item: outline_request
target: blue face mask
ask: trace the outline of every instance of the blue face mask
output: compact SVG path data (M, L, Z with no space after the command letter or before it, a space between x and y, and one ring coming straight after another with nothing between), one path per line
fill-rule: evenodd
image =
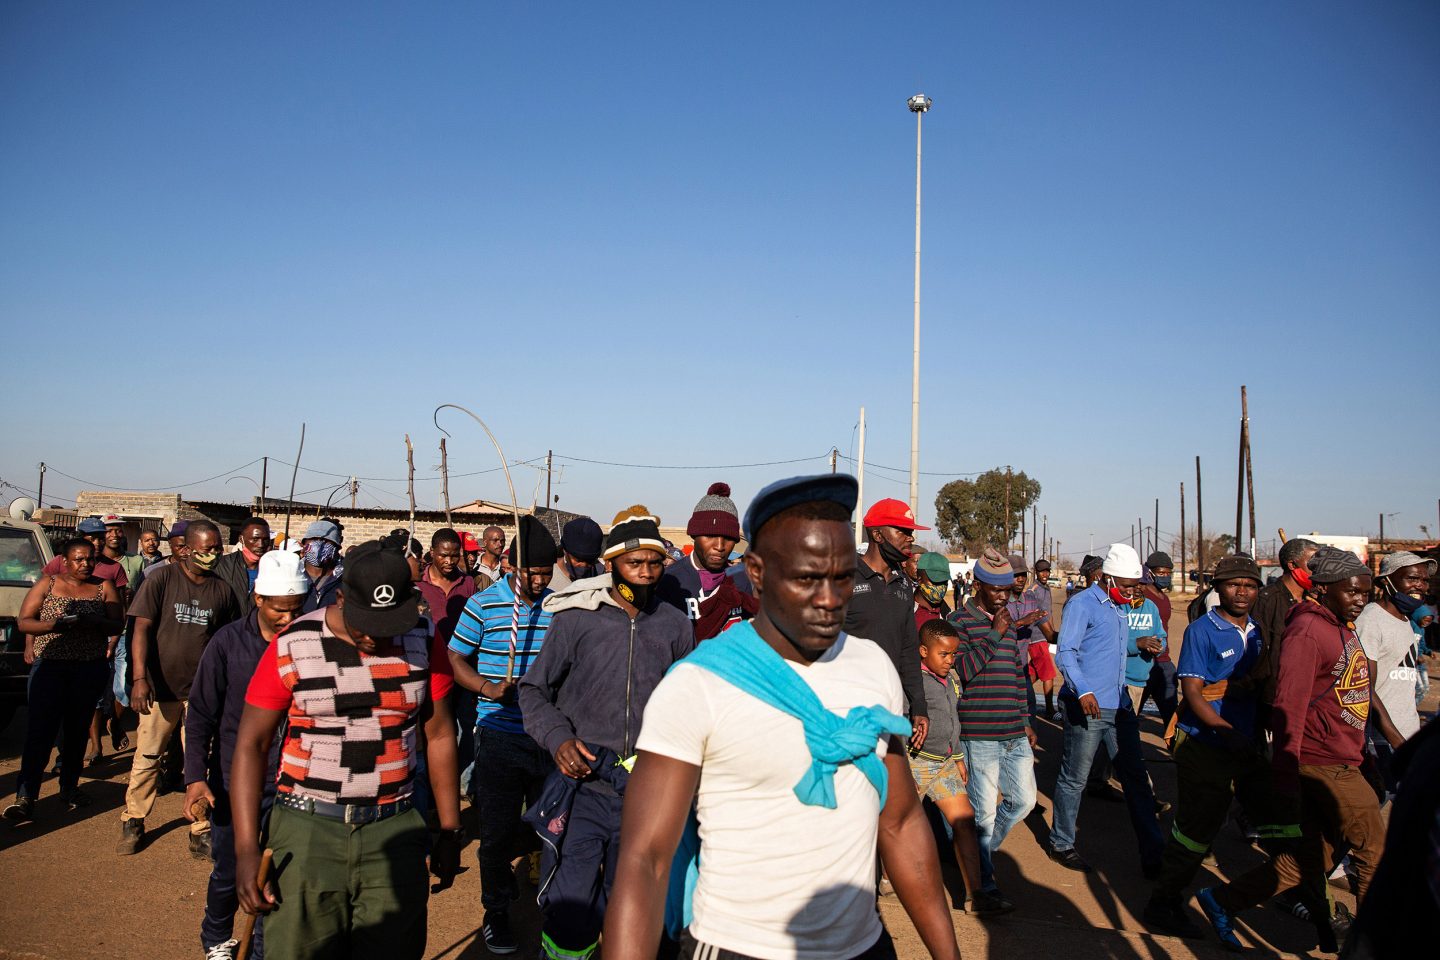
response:
M1162 592L1167 592L1172 588L1173 580L1172 576L1153 576L1154 586Z

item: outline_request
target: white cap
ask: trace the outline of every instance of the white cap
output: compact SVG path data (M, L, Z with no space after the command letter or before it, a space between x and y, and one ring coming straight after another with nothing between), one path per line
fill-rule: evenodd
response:
M1141 578L1143 573L1140 559L1135 549L1127 544L1119 543L1112 543L1109 547L1102 566L1102 572L1107 575L1125 578Z
M262 555L259 561L257 577L254 586L254 592L260 596L273 597L305 595L310 590L311 584L304 570L303 561L295 554L281 550L272 550Z

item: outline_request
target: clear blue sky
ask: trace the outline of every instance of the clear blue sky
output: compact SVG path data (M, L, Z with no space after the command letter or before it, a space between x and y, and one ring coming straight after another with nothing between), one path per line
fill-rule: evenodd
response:
M636 500L681 523L711 480L729 480L742 506L762 483L850 452L859 405L868 407L870 460L908 465L915 122L904 100L921 89L936 101L926 120L922 470L972 472L1010 463L1044 483L1040 509L1067 551L1121 535L1161 497L1161 531L1175 531L1177 488L1205 458L1208 526L1232 524L1239 384L1249 384L1260 530L1373 532L1382 510L1397 535L1436 529L1436 356L1440 269L1440 7L1430 3L908 5L909 15L870 3L673 5L76 4L10 2L0 15L0 304L10 416L0 430L0 479L33 489L38 460L84 480L141 489L200 480L265 455L291 460L301 419L309 422L305 465L344 475L403 477L403 433L415 438L421 474L436 464L433 407L459 401L482 412L514 460L556 455L641 464L735 464L814 457L807 465L659 472L566 462L559 506L609 516ZM476 426L453 417L452 472L486 469L497 463ZM496 473L455 481L454 500L504 495ZM904 473L872 471L866 496L906 496ZM402 504L403 482L362 483L361 503ZM194 497L244 498L253 486L217 480L184 489ZM51 472L46 493L71 498L83 485ZM922 517L946 476L924 476ZM94 387L58 378L65 369L94 373ZM521 467L516 479L528 501L537 475ZM301 472L299 490L321 488L327 477ZM438 503L438 483L425 481L421 504Z

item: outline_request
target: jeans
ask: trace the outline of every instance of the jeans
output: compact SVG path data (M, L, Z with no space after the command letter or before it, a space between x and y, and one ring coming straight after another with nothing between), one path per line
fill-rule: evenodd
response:
M1032 811L1037 801L1033 754L1027 738L1023 736L1003 741L989 740L963 741L963 746L969 776L968 795L974 811L980 855L982 892L995 892L998 888L994 881L992 857L1011 829ZM1003 796L997 811L997 794Z
M476 737L477 703L478 695L457 685L452 691L450 697L452 710L458 729L457 757L460 765L460 791L463 796L476 797L476 787L473 780Z
M520 819L525 807L537 800L548 776L555 768L554 760L526 734L500 731L481 726L475 736L476 804L480 826L479 862L482 892L481 903L485 910L505 911L520 895L510 863L516 855L538 848L535 833Z
M1176 667L1172 661L1155 661L1152 666L1148 680L1144 687L1140 702L1136 708L1137 714L1143 706L1145 697L1153 698L1159 711L1162 725L1167 726L1177 709L1177 686Z
M116 645L111 676L111 692L115 700L125 707L129 707L128 656L129 639L128 635L120 635Z
M1136 833L1142 865L1159 866L1164 844L1154 807L1155 802L1141 751L1138 719L1124 697L1120 709L1102 709L1100 718L1086 718L1077 700L1066 698L1064 704L1064 742L1059 775L1056 782L1050 844L1054 850L1062 851L1074 848L1077 819L1083 792L1093 759L1103 743L1122 786L1132 825Z
M236 857L233 828L227 797L218 796L211 818L211 848L213 864L207 887L206 903L201 925L201 949L208 950L231 939L234 933L234 922L238 908L238 897L236 893ZM264 960L263 937L264 914L256 916L250 956L255 960ZM270 801L267 796L262 802L262 822L267 814Z
M108 674L108 660L52 660L42 656L35 659L27 681L27 722L17 796L37 800L46 764L59 732L61 741L59 787L61 792L66 793L77 788L91 719Z

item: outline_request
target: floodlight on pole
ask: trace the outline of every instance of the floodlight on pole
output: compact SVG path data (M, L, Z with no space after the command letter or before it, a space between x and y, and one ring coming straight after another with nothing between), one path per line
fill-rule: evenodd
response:
M912 427L909 490L909 503L912 513L918 516L919 504L919 467L920 355L920 300L921 254L921 137L923 115L931 108L933 101L923 93L918 93L907 100L908 109L917 116L915 223L914 300L913 324L914 328L912 384Z

